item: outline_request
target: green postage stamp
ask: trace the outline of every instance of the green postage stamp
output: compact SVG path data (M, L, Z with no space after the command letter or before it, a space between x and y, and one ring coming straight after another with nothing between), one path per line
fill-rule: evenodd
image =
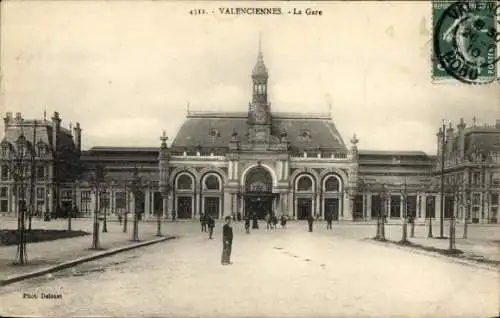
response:
M498 69L500 33L500 2L496 0L477 0L463 1L432 0L433 36L432 76L435 81L451 79L470 84L484 84L496 82L499 74Z

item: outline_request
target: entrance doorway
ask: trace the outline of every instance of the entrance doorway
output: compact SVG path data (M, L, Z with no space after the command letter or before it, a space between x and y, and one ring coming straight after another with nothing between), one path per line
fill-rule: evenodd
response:
M306 198L299 198L297 202L297 218L300 220L306 220L311 214L312 216L312 199Z
M327 215L331 215L332 216L332 220L337 221L338 221L339 217L339 199L337 198L326 198L324 201L324 207L325 219Z
M272 213L272 201L273 197L270 195L261 194L263 195L247 195L245 198L245 216L251 216L255 213L259 219L265 219L265 216Z
M219 211L220 201L218 197L205 197L204 206L204 214L207 215L211 215L214 219L218 219L219 217Z
M187 196L179 196L177 200L177 218L180 219L190 219L192 215L192 198Z

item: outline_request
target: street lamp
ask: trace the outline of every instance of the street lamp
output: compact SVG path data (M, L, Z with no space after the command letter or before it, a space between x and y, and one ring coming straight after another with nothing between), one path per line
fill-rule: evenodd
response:
M130 207L130 196L129 196L127 184L125 184L125 208L123 218L124 216L123 233L126 233L128 228L127 226L128 220L128 215Z
M404 182L402 192L403 203L402 201L403 207L403 221L402 234L402 238L400 242L405 244L408 243L407 234L407 226L408 208L407 203L408 205L407 194L407 183L406 176Z
M99 220L98 216L99 212L99 200L102 190L102 183L104 179L104 169L99 163L96 167L95 175L91 179L90 181L92 185L92 189L94 190L95 194L95 199L94 219L93 232L93 238L92 249L100 249L99 236Z
M104 215L103 218L103 228L102 232L105 233L107 233L108 232L107 227L107 209L109 205L109 198L106 189L104 189L102 193L102 197L104 204L101 205L101 211L102 210ZM104 208L103 210L102 208L103 206Z
M141 192L142 186L142 179L139 175L139 171L138 171L137 167L134 167L132 179L130 183L130 187L134 196L134 221L133 226L132 241L139 241L138 229L139 215L138 211L137 210L137 201Z
M428 238L432 238L433 237L432 224L432 220L431 209L434 198L432 197L426 197L426 204L427 206L426 213L428 216Z
M385 184L381 184L382 188L379 192L380 200L380 209L377 218L377 231L375 239L381 240L384 241L385 239L385 210L387 195L387 189Z

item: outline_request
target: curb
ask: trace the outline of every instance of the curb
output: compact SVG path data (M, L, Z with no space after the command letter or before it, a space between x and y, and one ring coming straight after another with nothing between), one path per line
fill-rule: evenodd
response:
M124 246L107 250L90 255L78 258L73 260L67 261L57 265L27 273L5 279L0 281L0 287L4 286L24 280L33 278L41 276L50 273L58 271L84 263L123 252L142 247L158 243L177 238L177 236L165 236L159 238L137 243Z
M493 265L483 264L472 260L450 256L443 255L437 252L428 251L413 247L397 245L395 241L388 240L385 242L377 241L370 238L366 238L362 241L367 241L380 246L388 247L392 247L412 253L424 255L432 257L445 259L452 262L467 266L479 268L484 270L493 271L497 271L499 268Z

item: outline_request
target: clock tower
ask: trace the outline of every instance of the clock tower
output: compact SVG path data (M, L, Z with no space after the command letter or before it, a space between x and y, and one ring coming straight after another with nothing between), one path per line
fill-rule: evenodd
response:
M268 101L268 72L263 59L263 54L261 48L261 42L259 37L259 48L257 62L253 69L252 74L253 90L251 103L249 103L248 119L249 127L249 134L253 142L260 143L265 143L269 142L271 126L271 121L270 104Z

